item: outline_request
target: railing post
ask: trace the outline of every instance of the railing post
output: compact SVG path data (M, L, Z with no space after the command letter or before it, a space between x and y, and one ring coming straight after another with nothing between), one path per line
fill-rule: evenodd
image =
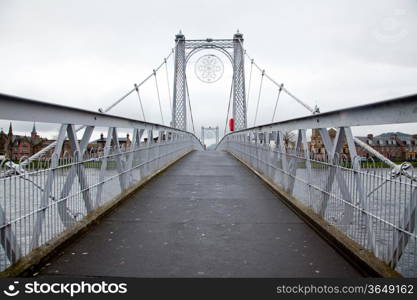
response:
M116 128L113 128L113 141L116 154L116 163L118 174L121 191L122 193L126 188L126 183L125 176L126 178L124 171L125 171L125 167L123 163L122 156L123 154L120 148L120 147L117 130Z
M164 155L164 143L163 139L164 135L164 131L163 130L159 130L158 137L158 144L159 142L158 149L158 165L157 169L159 169L162 167Z
M104 182L104 176L107 168L108 158L109 154L111 150L111 144L114 127L110 127L108 130L105 144L104 148L103 155L101 158L101 163L99 177L99 183L97 187L95 206L96 207L100 206L100 205L102 201L102 194Z
M273 179L274 171L273 167L274 159L273 161L274 155L274 153L272 148L271 141L273 141L273 136L272 132L268 132L267 135L268 135L267 148L267 153L268 171L268 176L272 181Z
M6 214L0 204L0 226L2 226L0 230L0 243L2 244L5 254L9 260L11 264L15 263L22 255L21 249L15 234L13 232L11 225L7 219Z
M302 145L304 150L304 155L305 163L307 174L307 178L309 202L309 206L311 207L312 205L312 200L311 202L312 194L312 185L311 187L312 181L312 173L310 155L306 134L306 130L305 129L301 129L300 128L299 133L301 136Z
M84 165L82 164L84 151L86 150L87 146L94 128L93 126L88 126L85 130L81 147L78 142L74 125L69 125L67 129L68 137L72 148L77 155L76 160L77 165L76 166L77 175L82 192L87 214L93 210L93 205L91 201L90 192L88 188L88 183L86 178Z
M262 132L263 136L262 140L263 140L262 154L263 166L263 171L267 176L268 174L269 169L268 158L268 148L269 138L267 132L263 131L265 132Z
M272 138L274 142L274 147L272 160L273 166L274 164L272 179L276 184L278 184L280 175L282 162L281 160L279 146L279 136L277 131L273 131L272 134Z
M259 140L258 142L259 137L257 131L253 131L254 147L254 154L252 158L253 164L253 165L257 170L259 166L258 156L259 157L258 150L258 146Z
M289 164L289 182L288 193L292 195L293 193L295 182L296 175L298 167L298 165L301 161L299 157L303 145L302 138L301 130L298 130L296 145L292 155L290 155Z
M283 174L282 179L282 185L284 190L288 190L288 178L289 180L288 171L287 152L284 140L283 132L279 131L277 131L278 138L277 139L279 143L278 147L281 159L282 173Z
M143 134L143 129L134 128L133 133L130 149L127 160L127 165L126 170L129 170L129 186L133 184L134 180L134 176L133 175L136 170L137 151L138 153L140 146L141 135ZM141 176L140 175L140 169L139 167L137 171L138 173L138 179L140 180Z
M349 151L350 159L351 157L352 168L356 185L360 200L355 203L351 203L354 205L361 205L364 207L368 206L365 196L363 183L361 181L359 172L361 168L360 163L357 159L358 159L356 148L351 130L349 127L345 127L344 132ZM346 205L345 207L344 216L342 220L342 224L348 224L352 222L353 216L353 209L352 205Z
M44 187L41 199L39 210L36 215L35 223L33 229L32 238L30 248L33 249L37 248L39 244L39 238L41 234L42 230L42 226L45 216L45 212L48 207L49 198L51 197L53 183L56 169L58 166L61 153L66 136L68 124L62 124L60 128L56 146L52 155L50 167L48 171L47 178Z
M342 174L340 172L340 168L334 160L335 154L340 152L343 146L343 141L345 136L345 132L343 126L337 130L337 133L334 144L331 140L326 128L320 128L320 134L322 138L326 151L327 155L327 162L329 165L330 170L326 181L325 193L320 207L319 213L323 218L325 214L332 189L335 177L337 181L344 200L350 203L345 203L345 207L351 203L352 203L352 198L347 185L344 179Z
M370 213L371 206L369 201L366 197L364 190L365 190L363 182L361 180L359 172L361 168L360 161L358 161L358 157L354 141L352 132L350 127L344 127L344 131L346 138L347 143L352 164L352 168L354 173L354 177L356 185L356 189L359 195L360 200L355 203L351 200L353 205L361 205ZM367 223L368 245L369 249L374 252L378 256L376 245L375 235L372 231L372 217L367 214L366 217ZM352 222L353 216L353 209L352 205L345 205L344 217L342 220L342 224L348 224Z
M68 137L72 148L74 152L74 157L75 159L66 177L65 182L61 190L60 197L61 200L58 203L58 212L62 222L65 227L72 226L76 222L74 218L76 216L72 216L68 213L67 202L67 198L70 192L74 182L75 176L77 176L79 181L80 186L83 191L83 198L87 213L93 210L94 206L91 197L86 179L84 166L82 165L83 155L87 147L89 141L94 130L94 126L87 126L82 137L80 145L78 143L75 129L73 125L69 125L67 131Z
M406 204L404 212L404 222L400 222L399 227L405 231L395 230L393 237L393 245L392 243L393 250L390 252L391 248L388 248L389 256L389 265L393 268L395 268L399 261L409 241L410 235L406 232L414 232L416 223L416 218L417 196L417 188L413 188L409 203Z
M147 149L146 168L146 176L147 176L151 173L153 169L152 168L153 150L153 129L149 129L148 132Z

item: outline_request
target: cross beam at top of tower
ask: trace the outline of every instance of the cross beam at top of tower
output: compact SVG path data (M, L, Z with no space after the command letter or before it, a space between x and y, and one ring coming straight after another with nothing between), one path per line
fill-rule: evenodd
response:
M233 49L233 45L234 39L216 39L206 38L208 39L203 39L185 40L185 45L186 49L192 49L198 47L209 47L207 48L213 47L217 47Z

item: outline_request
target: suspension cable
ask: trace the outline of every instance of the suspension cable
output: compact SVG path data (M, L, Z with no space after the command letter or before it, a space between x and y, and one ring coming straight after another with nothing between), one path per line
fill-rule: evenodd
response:
M164 124L164 120L163 116L161 103L159 90L157 78L156 74L156 70L154 70L153 73L155 79L155 83L157 95L160 111L161 116L162 124Z
M248 111L249 105L250 94L251 88L252 76L254 60L252 58L251 63L249 78L248 87L246 99L246 111Z
M101 113L105 113L109 111L126 98L132 93L135 91L135 88L134 88L128 92L115 102L105 109L100 108L97 110Z
M166 78L167 84L168 93L169 105L171 114L172 116L172 106L171 91L169 79L168 68L167 64L167 60L166 58L164 59L165 67Z
M143 118L143 119L146 123L146 120L144 110L142 103L142 100L140 95L139 88L137 84L134 84L135 89L137 93L141 109Z
M233 91L233 79L231 85L230 89L229 98L229 99L227 112L225 126L224 131L224 135L226 135L227 125L227 123L229 116L231 104Z
M277 106L279 99L281 93L283 88L283 84L281 84L280 88L279 88L277 97L273 113L271 123L275 122L274 121L276 112Z
M136 84L137 88L141 87L141 86L145 83L154 75L154 71L158 71L172 55L174 51L174 48L172 48L170 52L160 65L155 69L154 69L152 73L145 77L140 83ZM134 88L128 92L119 99L112 104L110 106L103 110L104 109L99 109L99 112L105 113L109 111L121 102L126 98L137 89L135 88Z
M196 135L195 130L193 118L193 114L192 111L190 98L189 94L188 81L187 77L185 76L186 93L187 94L188 102L190 113L191 120L193 132L195 136L195 133Z
M317 106L313 108L297 97L284 87L282 87L282 91L283 91L294 100L312 113L314 114L319 112L319 110ZM264 69L263 69L258 65L256 63L249 55L245 48L244 53L251 61L254 61L253 64L259 71L264 73L264 76L279 88L281 87L282 83L280 84L267 74ZM239 41L241 45L242 49L244 49L242 41Z
M289 96L304 107L312 113L314 114L319 112L317 107L313 108L301 100L284 87L283 86L283 91ZM265 77L278 87L282 86L280 85L282 84L278 84L276 81L266 74L265 73Z
M255 115L254 122L253 126L257 125L256 124L257 117L259 106L261 95L263 83L263 80L265 73L266 72L262 71L261 76L260 84L259 89L257 103Z

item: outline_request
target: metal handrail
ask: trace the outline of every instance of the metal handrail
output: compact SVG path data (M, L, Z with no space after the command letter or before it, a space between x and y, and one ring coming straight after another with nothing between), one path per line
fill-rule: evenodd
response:
M417 94L413 94L382 101L325 112L298 118L255 126L227 133L222 139L219 144L227 135L245 132L246 131L260 131L264 130L273 131L289 131L301 129L313 129L334 127L368 126L375 125L391 124L410 123L417 122Z

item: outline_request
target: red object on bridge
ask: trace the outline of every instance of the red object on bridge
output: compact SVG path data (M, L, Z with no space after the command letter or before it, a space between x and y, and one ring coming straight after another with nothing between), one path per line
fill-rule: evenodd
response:
M229 123L229 127L230 131L234 131L234 118L230 118Z

